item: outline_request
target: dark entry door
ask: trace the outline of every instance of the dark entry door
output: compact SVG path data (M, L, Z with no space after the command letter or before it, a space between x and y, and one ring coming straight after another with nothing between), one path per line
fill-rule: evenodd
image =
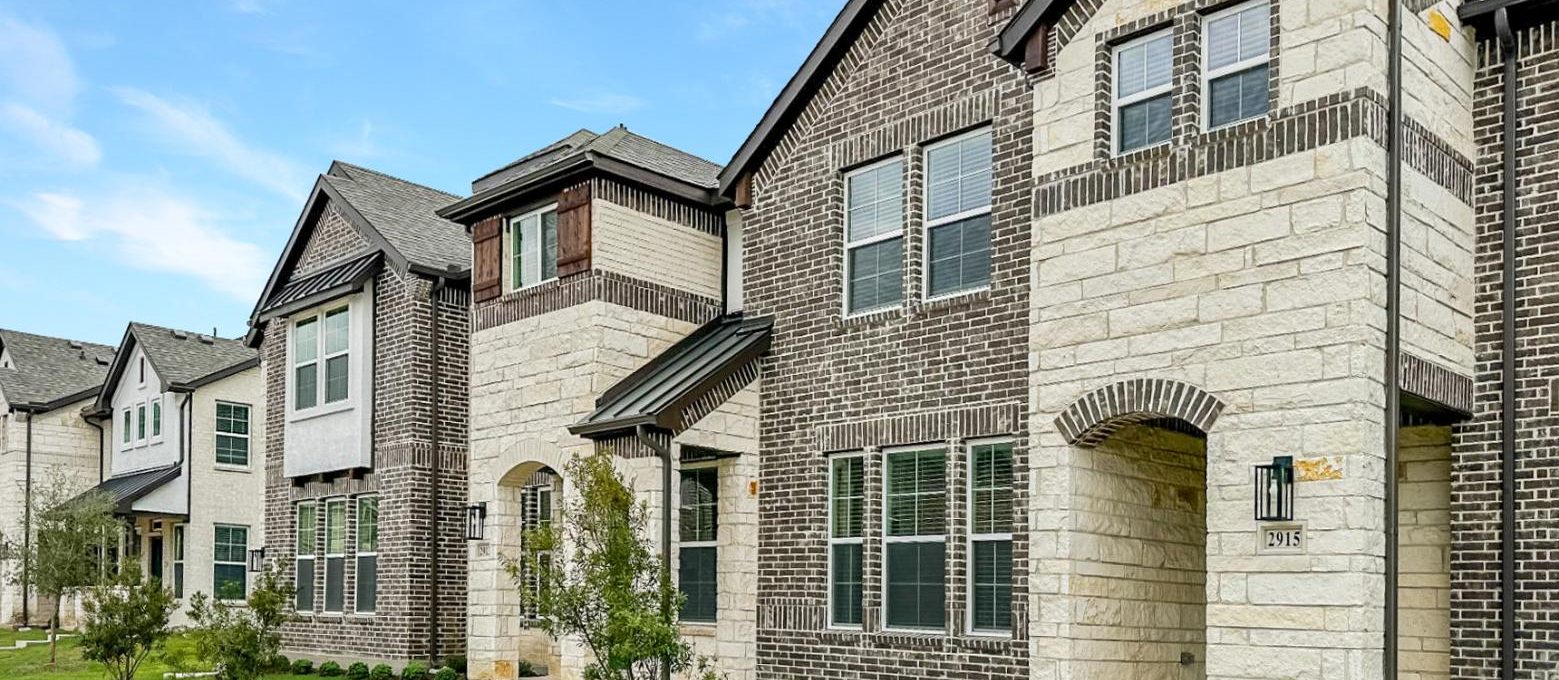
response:
M159 536L153 536L149 538L148 546L149 556L149 575L153 581L160 583L163 577L163 537Z

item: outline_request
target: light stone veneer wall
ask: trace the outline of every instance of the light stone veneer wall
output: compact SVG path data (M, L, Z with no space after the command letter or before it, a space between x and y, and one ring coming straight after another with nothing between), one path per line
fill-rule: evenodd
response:
M1399 464L1401 573L1399 586L1400 676L1403 680L1448 680L1450 659L1450 525L1451 431L1445 427L1416 427L1402 429Z
M524 627L518 591L502 567L501 556L519 556L521 525L520 487L543 465L563 474L571 457L592 453L593 443L570 434L566 428L589 415L599 394L697 328L692 324L600 301L592 301L476 332L472 339L471 434L471 502L488 502L487 540L472 543L470 555L470 671L473 678L511 678L518 659L548 665L553 677L578 678L584 652L577 644L552 645L539 630ZM749 677L754 606L756 498L746 497L746 479L756 479L756 461L751 455L722 462L720 550L722 575L745 564L750 573L728 577L748 589L741 597L722 594L720 605L733 613L712 630L688 629L700 653L737 659L728 670L736 680ZM756 452L756 390L751 387L703 420L697 430L685 433L682 440L748 453ZM621 460L619 470L650 508L651 540L658 542L661 472L657 459ZM555 505L571 502L574 492L573 480L565 477Z
M653 282L713 299L721 299L721 280L722 242L719 236L689 227L604 200L596 200L592 202L593 220L592 262L594 267Z
M47 484L57 470L73 488L83 491L98 482L98 431L81 416L82 409L93 404L93 400L82 400L33 417L33 481L35 493ZM8 539L20 541L24 524L27 414L9 412L0 414L0 477L7 486L0 495L0 530ZM14 561L0 562L0 621L17 624L22 614L21 588L13 582L20 572ZM46 611L40 614L40 603L34 595L28 611L33 623L43 623L49 615ZM64 625L74 626L74 606L63 606L62 615Z

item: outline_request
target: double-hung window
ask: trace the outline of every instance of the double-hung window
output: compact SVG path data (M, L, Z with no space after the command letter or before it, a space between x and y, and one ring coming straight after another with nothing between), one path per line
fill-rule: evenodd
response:
M298 320L293 327L293 372L294 410L302 410L345 400L350 396L350 338L351 332L350 307L342 306L317 315ZM323 379L321 379L321 364L323 364Z
M247 543L248 527L217 524L215 528L214 542L213 567L214 580L213 588L214 598L221 600L244 600L247 595Z
M186 525L182 524L172 526L173 544L173 594L176 599L182 599L184 595L184 577Z
M296 505L296 517L295 580L296 602L295 607L297 611L309 612L314 609L315 595L315 562L317 546L317 505L311 502Z
M249 426L250 408L246 405L222 402L217 402L216 407L216 425L215 462L220 465L243 467L249 464Z
M324 612L341 613L344 609L344 587L345 575L344 570L347 527L347 503L345 499L334 499L326 502L325 529L325 589Z
M860 627L862 623L864 517L865 513L864 459L860 454L834 457L830 463L830 492L829 579L830 625L837 627Z
M533 286L557 277L557 213L554 206L545 209L529 213L510 220L507 226L511 265L510 288L514 290Z
M945 567L947 491L946 452L942 448L891 452L886 455L885 525L886 623L889 628L943 630L946 623L946 574Z
M969 448L970 596L970 629L982 633L1005 633L1011 630L1012 570L1013 472L1011 442L975 444Z
M378 525L378 497L366 496L357 498L356 554L356 586L354 611L361 613L371 613L376 611Z
M990 280L992 153L992 138L989 130L982 130L932 145L926 148L926 292L929 299L986 287Z
M150 407L151 429L150 435L153 442L162 440L162 397L154 397L149 401Z
M846 176L845 239L846 314L858 314L891 307L902 302L904 249L903 226L904 202L903 182L904 168L902 159L895 159L852 172Z
M141 446L146 445L148 430L148 406L146 401L141 401L136 404L136 445Z
M1114 56L1114 125L1117 153L1125 153L1167 142L1171 137L1172 81L1172 33L1166 30L1122 44L1116 48Z
M1270 11L1268 3L1263 1L1241 5L1210 15L1205 20L1205 47L1204 79L1207 128L1212 129L1266 114L1269 108Z
M714 622L717 616L717 589L718 467L700 467L681 471L680 542L679 587L685 598L680 617L683 621Z
M122 413L122 444L124 449L129 449L133 441L132 416L133 408L125 408Z

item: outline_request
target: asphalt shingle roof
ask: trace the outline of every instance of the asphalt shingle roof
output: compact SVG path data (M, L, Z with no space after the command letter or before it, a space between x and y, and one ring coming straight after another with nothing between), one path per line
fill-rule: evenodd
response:
M130 323L130 331L161 379L169 384L189 384L233 367L259 358L257 350L249 348L239 339L227 339L139 323Z
M531 174L561 161L586 153L596 153L702 188L714 188L717 184L720 165L658 142L618 126L603 134L580 130L473 182L473 193L479 193Z
M110 346L0 329L0 346L10 354L14 363L14 368L0 368L0 392L11 405L34 403L49 404L102 387L115 351Z
M471 268L471 240L462 225L438 217L434 211L462 197L337 160L324 178L383 238L412 264L438 271L465 271Z

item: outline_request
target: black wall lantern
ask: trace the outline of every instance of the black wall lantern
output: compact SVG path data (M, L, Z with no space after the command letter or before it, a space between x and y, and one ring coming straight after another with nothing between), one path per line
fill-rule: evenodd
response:
M1294 477L1293 460L1292 456L1274 457L1272 464L1255 466L1255 517L1257 521L1269 522L1292 521L1294 517Z
M264 572L265 568L265 553L266 551L264 547L248 550L248 571L252 573Z
M478 541L484 539L485 523L487 512L487 502L468 505L466 520L466 540Z

